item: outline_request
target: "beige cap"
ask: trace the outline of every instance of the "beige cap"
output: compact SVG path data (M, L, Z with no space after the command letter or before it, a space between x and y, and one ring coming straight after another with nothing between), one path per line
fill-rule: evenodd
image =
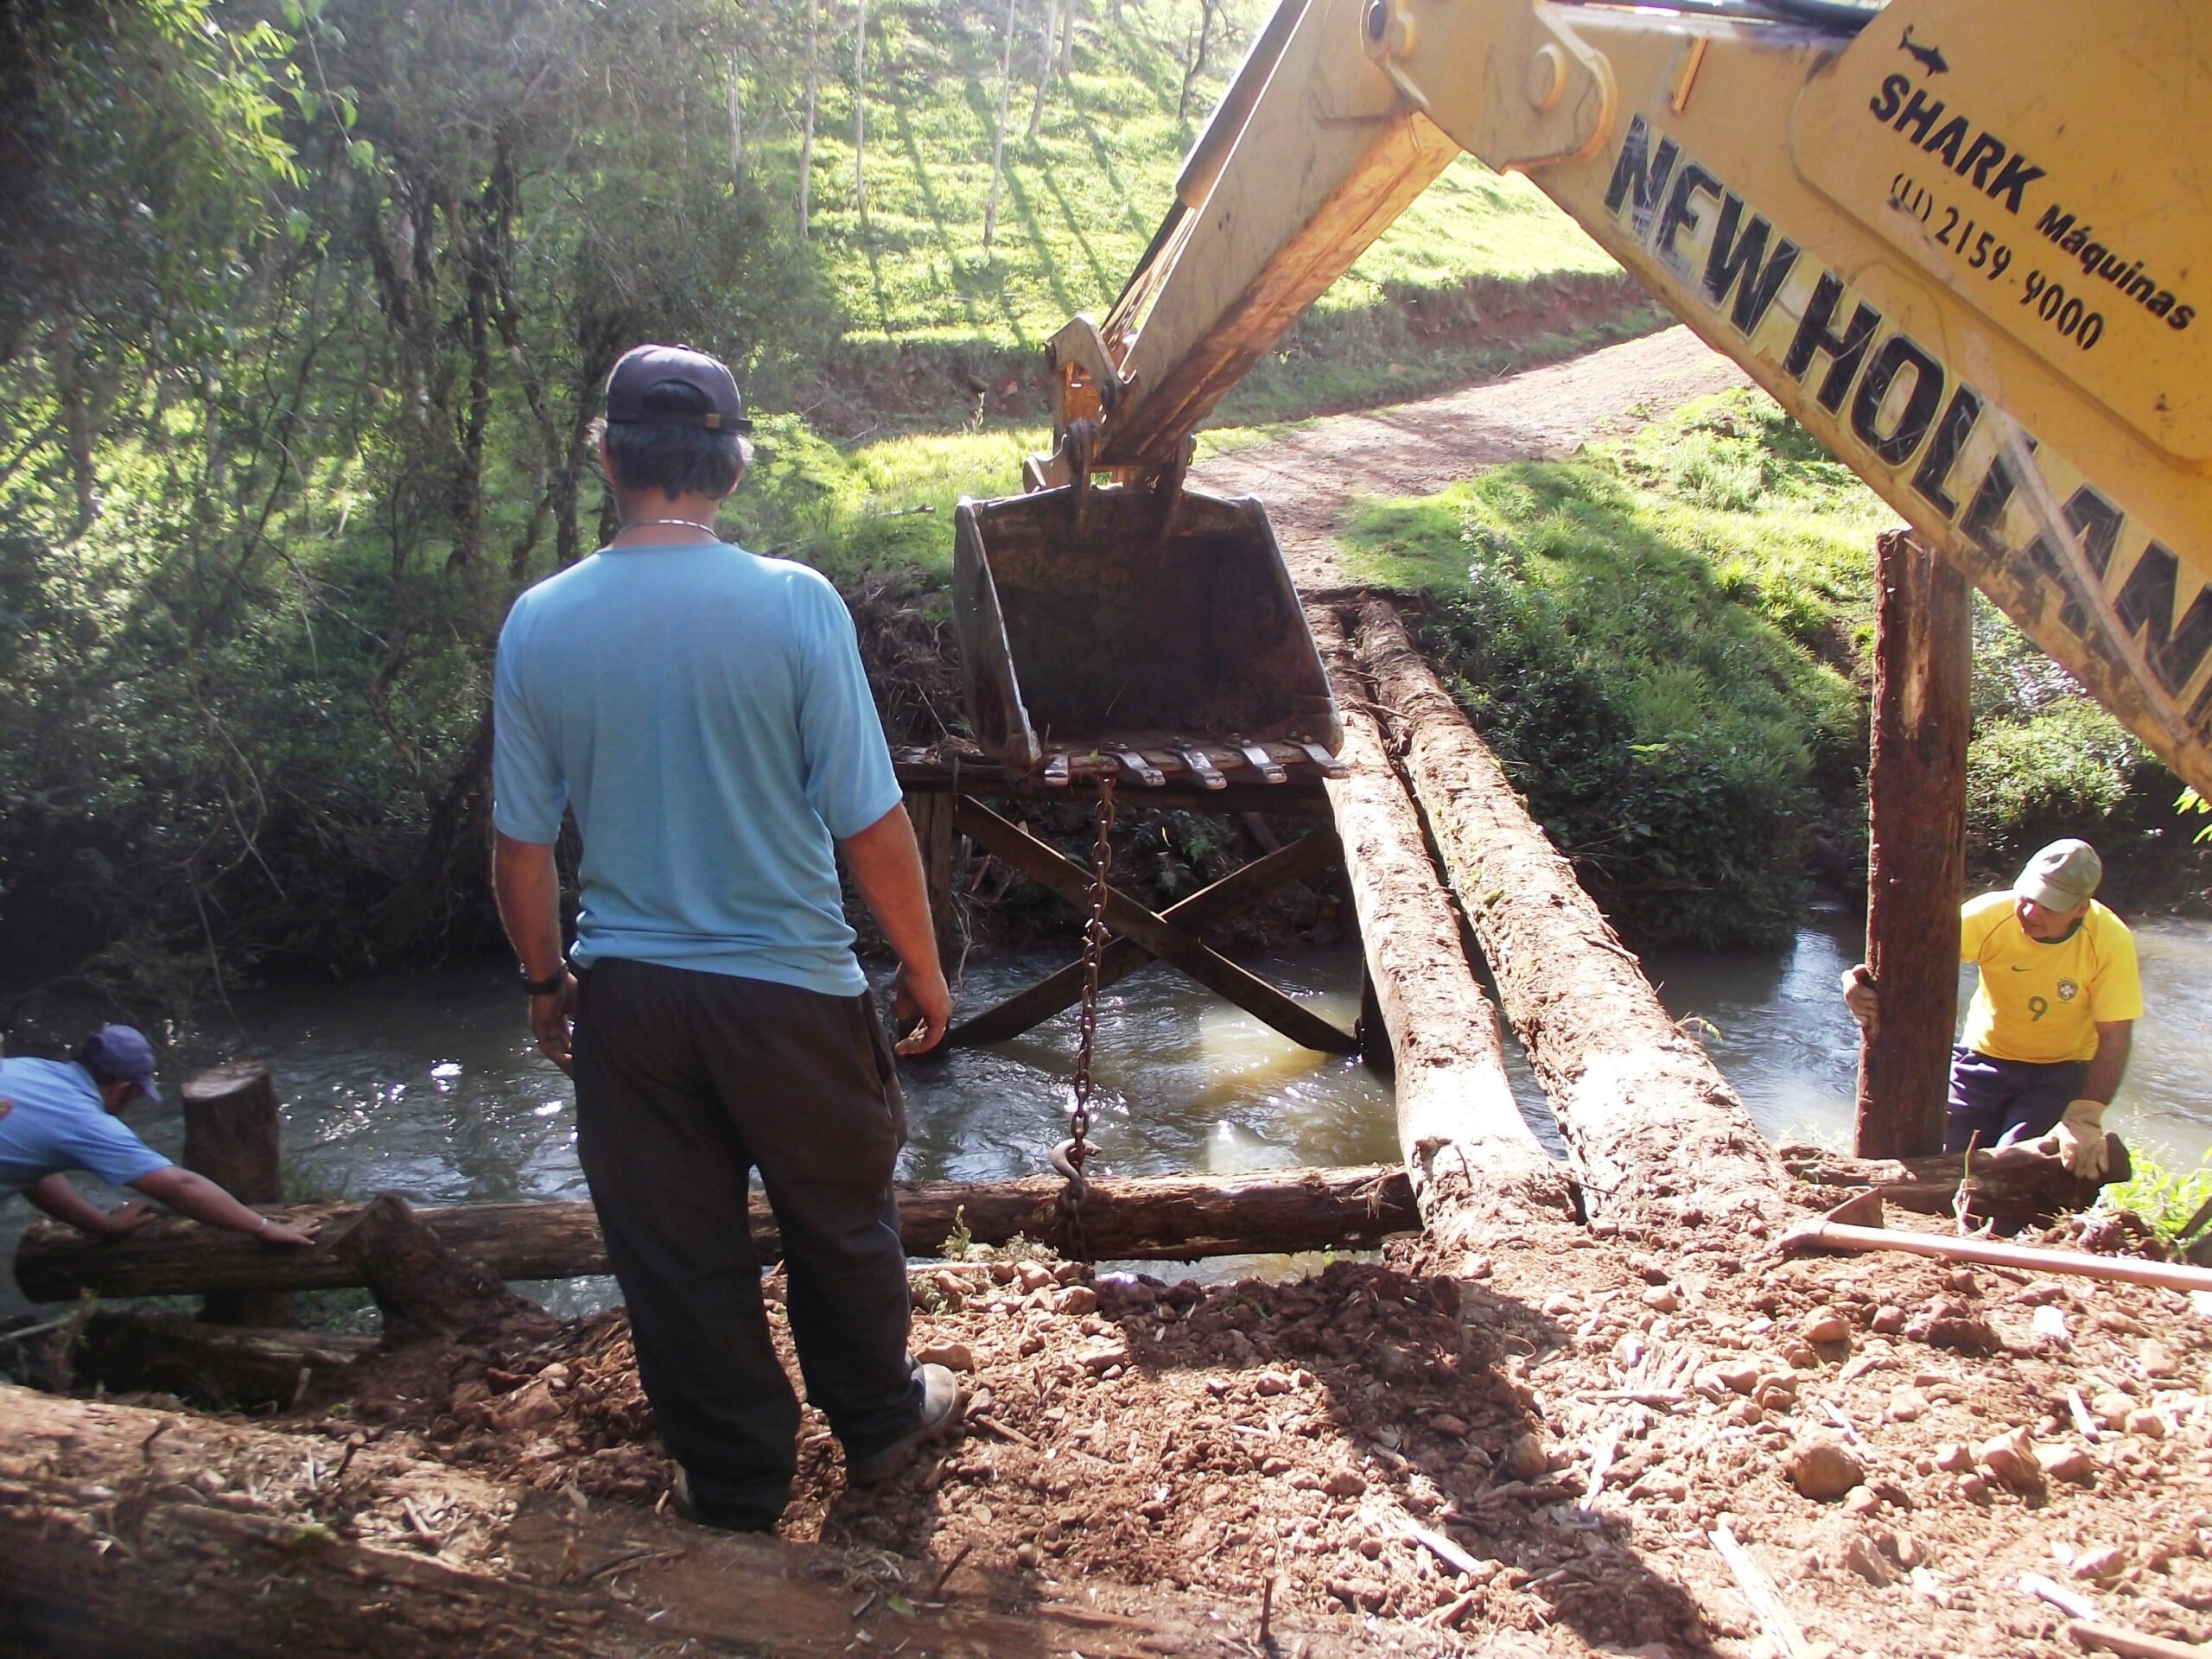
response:
M2014 893L2051 910L2069 910L2082 904L2094 895L2102 878L2101 861L2093 848L2079 839L2065 839L2049 844L2032 856L2012 887Z

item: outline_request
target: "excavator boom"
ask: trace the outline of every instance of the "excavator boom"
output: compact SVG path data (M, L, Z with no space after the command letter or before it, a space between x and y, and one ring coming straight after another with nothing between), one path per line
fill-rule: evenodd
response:
M1700 0L1678 10L1547 0L1283 0L1192 154L1162 232L1103 325L1078 317L1051 343L1062 445L1033 468L1033 485L1084 487L1096 472L1173 494L1196 425L1221 395L1460 149L1530 178L1714 348L1731 356L2186 780L2212 793L2212 10L2190 0L1895 0L1877 12L1815 0Z

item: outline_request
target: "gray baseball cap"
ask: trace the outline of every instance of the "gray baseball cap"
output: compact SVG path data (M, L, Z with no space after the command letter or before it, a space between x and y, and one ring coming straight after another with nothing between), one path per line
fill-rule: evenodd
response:
M747 434L752 430L736 383L728 367L714 357L683 346L647 344L626 352L612 369L606 387L606 420L611 424L642 423L700 426L711 430ZM669 395L672 388L685 388L706 400L704 410L695 406L695 399Z
M2052 910L2069 910L2093 898L2101 882L2103 869L2099 855L2085 841L2066 838L2049 844L2032 856L2012 887L2015 894Z
M150 1043L137 1028L111 1023L91 1034L79 1052L79 1059L98 1082L129 1081L137 1086L147 1097L158 1102L162 1097L154 1079L156 1060Z

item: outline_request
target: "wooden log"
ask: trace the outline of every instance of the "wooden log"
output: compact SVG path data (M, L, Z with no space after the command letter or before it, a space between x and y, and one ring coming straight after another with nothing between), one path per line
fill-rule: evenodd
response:
M1370 1246L1421 1225L1406 1174L1397 1168L1364 1167L1091 1179L1085 1232L1103 1260L1191 1260L1218 1255ZM322 1218L326 1239L308 1249L281 1249L177 1218L160 1218L123 1237L96 1240L52 1222L32 1226L18 1247L16 1274L25 1295L37 1300L70 1300L86 1291L111 1296L187 1294L208 1290L291 1290L359 1286L368 1281L363 1264L338 1245L360 1206L316 1205L285 1207L287 1219ZM501 1281L567 1277L609 1271L596 1217L588 1202L480 1204L414 1211L412 1217L448 1249L483 1263ZM1050 1176L995 1183L904 1182L899 1188L901 1235L910 1255L935 1256L960 1224L977 1243L1001 1244L1018 1234L1037 1240L1051 1235L1060 1179ZM781 1259L780 1241L765 1198L754 1194L751 1218L756 1247L764 1262Z
M1707 1214L1771 1203L1787 1179L1738 1098L1699 1044L1669 1019L1643 972L1519 798L1500 766L1413 645L1394 606L1372 600L1363 609L1362 658L1446 874L1494 975L1502 1003L1550 1101L1593 1217L1626 1217L1651 1201Z
M265 1064L250 1060L229 1063L202 1072L184 1083L179 1091L184 1121L183 1166L219 1185L243 1204L259 1206L283 1199L278 1102L272 1073ZM208 1297L201 1312L208 1322L274 1327L289 1323L294 1313L288 1299L277 1294L225 1294Z
M1109 886L1105 907L1105 921L1114 932L1124 935L1304 1047L1324 1052L1355 1052L1356 1039L1263 981L1166 921L1162 917ZM1090 873L1036 836L971 799L963 798L957 802L956 824L977 844L1019 869L1087 915L1090 904Z
M180 1659L217 1653L237 1659L675 1659L680 1653L985 1655L1033 1659L1076 1652L1106 1659L1221 1651L1220 1632L1251 1613L1191 1592L1090 1584L1059 1588L1040 1573L1007 1578L972 1560L947 1595L933 1597L938 1562L715 1532L630 1504L527 1491L376 1444L350 1452L330 1437L4 1388L0 1398L0 1651L60 1659ZM1291 1611L1277 1615L1278 1634L1319 1659L1344 1659L1364 1647ZM213 1496L196 1483L213 1471L220 1484Z
M293 1406L309 1385L328 1382L379 1345L373 1337L209 1324L172 1314L149 1312L101 1310L86 1321L70 1364L79 1386L100 1385L111 1391L156 1390L225 1408Z
M1192 933L1241 910L1281 887L1326 868L1338 856L1336 837L1327 830L1318 830L1245 866L1161 912L1162 920ZM1078 1002L1082 995L1085 965L1080 958L1015 995L952 1027L943 1047L983 1045L1015 1037ZM1111 941L1101 957L1099 983L1103 988L1156 958L1139 943L1126 938Z
M1938 1152L1943 1144L1948 1071L1956 1023L1958 915L1965 890L1966 753L1972 721L1972 588L1961 572L1902 529L1878 537L1874 692L1869 786L1871 829L1866 957L1881 996L1877 1032L1861 1037L1854 1147L1864 1157L1906 1157Z
M2062 1160L2024 1145L1994 1151L1975 1151L1970 1161L1961 1154L1941 1154L1901 1160L1860 1159L1806 1145L1784 1145L1777 1149L1777 1159L1794 1178L1818 1185L1877 1190L1887 1203L1919 1213L1954 1216L1963 1170L1967 1170L1967 1201L1970 1215L2011 1229L2028 1225L2091 1206L2104 1185L2126 1181L2133 1173L2126 1146L2115 1135L2107 1135L2107 1170L2101 1183L2076 1179Z
M1547 1156L1519 1112L1504 1066L1498 1012L1476 980L1463 944L1463 927L1430 858L1418 813L1396 775L1337 615L1316 606L1307 613L1343 715L1344 775L1327 784L1361 934L1368 977L1395 1068L1398 1139L1427 1231L1449 1255L1500 1232L1563 1226L1572 1210L1565 1171Z

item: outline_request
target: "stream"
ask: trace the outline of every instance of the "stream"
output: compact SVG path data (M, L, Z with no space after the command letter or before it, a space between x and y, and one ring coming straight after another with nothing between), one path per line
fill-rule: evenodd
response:
M474 963L344 985L297 985L241 997L208 1020L198 1047L267 1058L283 1097L286 1176L298 1197L359 1198L390 1190L421 1205L587 1195L574 1150L568 1081L534 1052L511 972ZM1096 1076L1104 1099L1094 1113L1099 1173L1130 1174L1395 1161L1397 1154L1389 1089L1351 1058L1308 1053L1172 970L1154 964L1102 994ZM1813 917L1786 948L1726 952L1653 951L1644 961L1670 1014L1709 1020L1708 1049L1771 1139L1849 1144L1857 1036L1835 991L1840 969L1859 957L1859 924L1840 914ZM1064 1133L1062 1107L1076 1044L1071 1011L1016 1041L904 1069L911 1139L900 1166L906 1178L983 1180L1045 1173L1046 1150ZM2147 1009L2112 1126L2173 1167L2196 1163L2212 1145L2212 1095L2201 1082L2212 1053L2212 924L2158 919L2137 927ZM1360 957L1349 944L1252 962L1249 965L1331 1020L1349 1026L1357 1010ZM969 1010L1013 993L1065 958L1045 950L972 957L959 995ZM159 1150L176 1156L183 1133L173 1096L167 1105L135 1109L130 1120ZM1556 1153L1560 1145L1524 1061L1509 1042L1509 1058L1524 1113ZM609 1298L611 1281L546 1287L560 1310L580 1311ZM22 1202L0 1208L0 1250L9 1257L32 1211ZM10 1274L0 1279L0 1315L24 1307Z

